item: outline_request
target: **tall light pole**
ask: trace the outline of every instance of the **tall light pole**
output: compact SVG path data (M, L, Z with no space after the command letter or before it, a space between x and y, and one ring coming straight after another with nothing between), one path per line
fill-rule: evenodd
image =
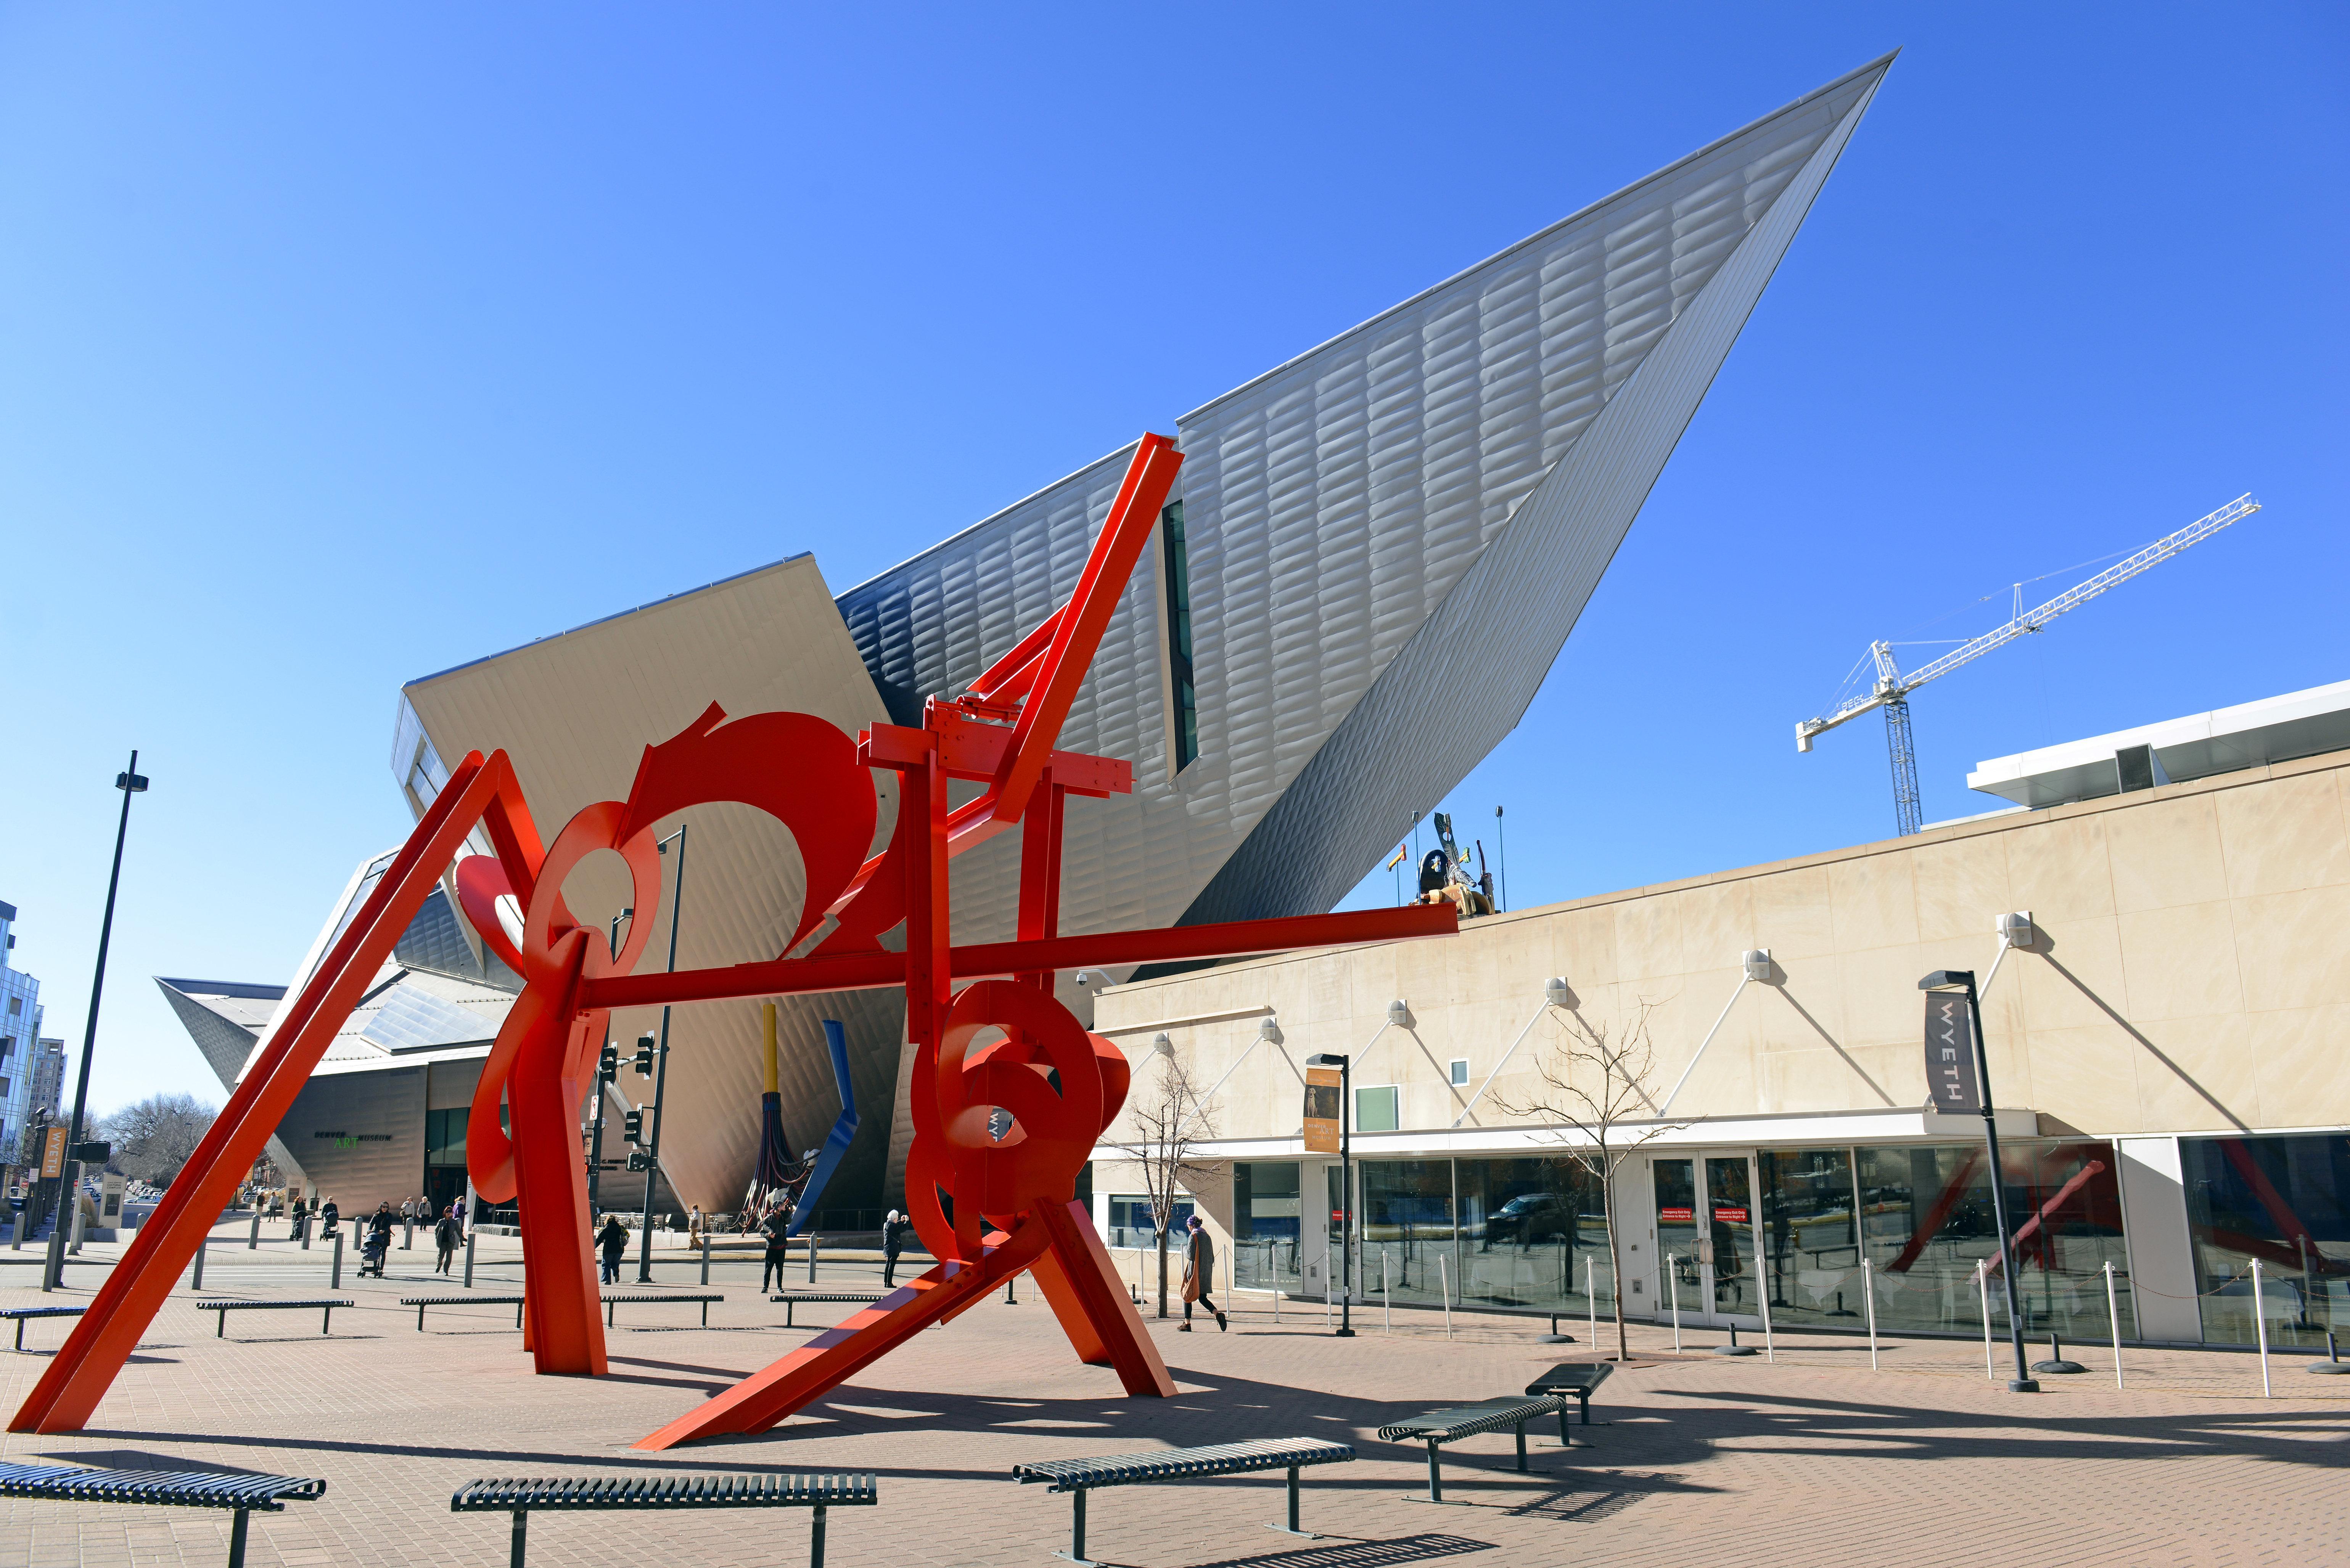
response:
M1351 1054L1331 1053L1310 1055L1305 1063L1308 1067L1336 1067L1341 1075L1340 1096L1340 1146L1342 1178L1340 1243L1341 1326L1336 1331L1337 1337L1353 1337L1350 1320L1352 1266L1352 1201L1350 1131L1351 1126L1350 1084Z
M646 1182L642 1211L639 1282L651 1282L652 1210L664 1098L671 1006L663 1004L655 1064L656 1090L646 1165ZM671 839L657 842L657 851L665 856L672 839L677 845L676 865L671 891L671 929L669 939L667 967L670 973L675 971L686 845L687 826L682 824Z
M45 1266L43 1290L56 1289L63 1262L66 1232L78 1208L83 1137L90 1069L125 843L131 795L147 791L150 780L137 773L138 751L133 749L127 770L117 776L115 786L123 795L88 1012L75 1099L68 1132L67 1157L59 1191L60 1201Z
M1971 1038L1971 1054L1987 1148L1993 1210L2016 1373L2007 1385L2012 1392L2039 1392L2039 1383L2030 1376L2020 1311L2020 1297L2009 1222L2004 1202L2003 1179L1974 971L1937 971L1918 981L1921 992L1964 991L1965 1018ZM1935 1050L1929 1011L1929 1055Z

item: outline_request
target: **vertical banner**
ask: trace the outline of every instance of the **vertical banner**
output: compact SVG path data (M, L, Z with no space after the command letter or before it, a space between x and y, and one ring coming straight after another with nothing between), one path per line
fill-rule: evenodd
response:
M1309 1067L1305 1075L1303 1141L1305 1152L1333 1155L1341 1153L1341 1069Z
M1972 1017L1965 992L1939 991L1927 993L1924 1044L1926 1074L1933 1108L1944 1114L1981 1114L1983 1105Z
M43 1179L54 1179L62 1177L69 1128L63 1125L55 1125L46 1130L40 1170Z

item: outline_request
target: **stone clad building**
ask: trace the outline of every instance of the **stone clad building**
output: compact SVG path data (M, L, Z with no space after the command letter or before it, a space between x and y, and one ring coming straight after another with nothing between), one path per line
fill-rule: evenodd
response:
M1513 1311L1586 1310L1594 1271L1604 1314L1612 1286L1597 1190L1527 1106L1559 1096L1537 1073L1582 1024L1638 1053L1640 1020L1654 1052L1648 1097L1614 1137L1642 1141L1615 1176L1627 1311L1698 1324L1860 1326L1869 1290L1884 1329L1980 1333L1979 1260L1997 1255L1980 1116L1941 1116L1928 1107L1919 978L1944 968L1977 972L2028 1326L2092 1339L2109 1332L2104 1267L2112 1264L2122 1335L2158 1342L2251 1342L2256 1258L2272 1344L2323 1348L2329 1323L2350 1333L2350 1086L2338 1044L2350 1017L2350 751L2242 764L2182 782L1940 826L1917 836L1471 921L1455 940L1255 960L1103 991L1095 1025L1127 1049L1145 1098L1170 1053L1211 1096L1207 1176L1189 1183L1243 1287L1321 1294L1331 1252L1338 1163L1301 1146L1301 1077L1309 1054L1350 1055L1359 1262L1357 1296ZM1115 1245L1142 1242L1141 1183L1111 1131L1091 1172L1097 1220ZM2002 952L2002 916L2029 915L2029 942ZM1997 1277L1988 1291L1994 1329L2004 1327Z

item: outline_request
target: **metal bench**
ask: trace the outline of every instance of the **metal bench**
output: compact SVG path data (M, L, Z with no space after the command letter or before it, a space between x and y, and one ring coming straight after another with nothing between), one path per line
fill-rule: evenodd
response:
M1509 1428L1516 1429L1516 1470L1528 1471L1525 1423L1547 1415L1557 1414L1563 1422L1568 1398L1558 1396L1498 1398L1475 1405L1437 1411L1380 1428L1378 1436L1384 1441L1426 1443L1429 1485L1427 1501L1442 1503L1440 1452L1441 1445Z
M1074 1498L1070 1551L1053 1554L1087 1568L1094 1566L1086 1554L1087 1499L1094 1488L1182 1480L1278 1469L1287 1470L1287 1522L1268 1527L1308 1539L1322 1539L1299 1528L1299 1469L1303 1466L1350 1461L1357 1457L1353 1446L1320 1438L1264 1438L1191 1449L1153 1450L1087 1459L1033 1462L1013 1466L1012 1474L1023 1483L1046 1481L1050 1491L1068 1491Z
M325 1480L239 1473L105 1470L67 1466L0 1463L0 1497L112 1503L221 1508L234 1511L227 1568L243 1568L250 1511L283 1511L285 1500L315 1501L326 1491Z
M605 1294L599 1299L608 1308L608 1326L614 1326L614 1306L618 1303L699 1303L702 1306L702 1325L707 1327L709 1303L724 1301L723 1293L697 1293L638 1292Z
M26 1320L58 1317L79 1317L88 1310L83 1306L33 1306L0 1309L0 1320L11 1319L16 1320L15 1350L23 1352L23 1337Z
M874 1506L879 1502L874 1474L769 1473L744 1475L681 1475L551 1479L524 1478L480 1479L468 1482L452 1496L452 1511L503 1511L512 1513L510 1568L524 1568L528 1512L534 1510L570 1511L806 1507L812 1511L810 1568L823 1568L827 1508L840 1506Z
M1554 1395L1572 1396L1580 1402L1579 1424L1588 1427L1591 1394L1612 1374L1613 1366L1601 1363L1567 1363L1556 1365L1529 1384L1524 1391L1527 1396ZM1559 1414L1559 1438L1562 1448L1568 1445L1568 1432L1564 1407Z
M516 1328L522 1327L525 1297L519 1294L510 1295L443 1295L403 1297L400 1299L400 1304L418 1308L417 1328L421 1333L423 1327L425 1308L432 1306L483 1304L513 1304L516 1310Z
M311 1298L292 1300L198 1300L192 1304L199 1310L211 1310L218 1314L216 1337L224 1337L225 1314L230 1311L247 1310L283 1310L322 1309L322 1335L330 1333L331 1311L337 1307L349 1307L355 1304L351 1298Z
M816 1292L810 1291L771 1294L768 1299L771 1303L786 1304L786 1327L795 1326L792 1316L796 1303L852 1303L868 1305L883 1301L895 1292L853 1291Z

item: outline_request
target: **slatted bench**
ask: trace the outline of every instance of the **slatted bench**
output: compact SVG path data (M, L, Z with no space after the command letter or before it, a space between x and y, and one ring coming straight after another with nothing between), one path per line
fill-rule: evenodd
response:
M227 1568L243 1568L250 1511L283 1511L285 1500L315 1501L325 1493L325 1480L239 1473L103 1470L78 1467L0 1463L0 1497L112 1503L221 1508L234 1511Z
M1074 1501L1070 1551L1054 1554L1087 1568L1095 1568L1086 1554L1087 1499L1093 1488L1182 1480L1278 1469L1287 1470L1287 1523L1268 1527L1309 1539L1321 1539L1299 1528L1299 1473L1301 1467L1353 1460L1357 1456L1351 1445L1322 1438L1295 1438L1252 1440L1191 1449L1154 1450L1095 1458L1024 1463L1014 1466L1012 1474L1023 1483L1048 1481L1048 1490L1070 1492Z
M1527 1396L1561 1395L1575 1397L1580 1403L1580 1425L1589 1426L1590 1397L1594 1390L1612 1374L1613 1366L1601 1363L1567 1363L1556 1365L1529 1384L1524 1391ZM1568 1445L1568 1432L1564 1407L1559 1413L1559 1438L1562 1448Z
M524 1568L527 1514L532 1511L636 1511L754 1507L805 1507L812 1510L810 1568L823 1568L827 1508L877 1505L877 1478L871 1473L775 1473L764 1474L480 1479L468 1482L452 1496L452 1512L503 1511L512 1513L510 1568Z
M418 1308L417 1329L422 1332L425 1309L433 1306L484 1304L511 1304L516 1308L516 1328L522 1327L525 1297L521 1295L446 1295L400 1297L400 1304Z
M1526 1422L1555 1413L1563 1420L1569 1399L1557 1396L1497 1398L1475 1405L1437 1411L1380 1428L1378 1434L1382 1440L1395 1442L1424 1442L1427 1447L1429 1487L1426 1501L1442 1503L1440 1449L1445 1444L1509 1428L1515 1428L1517 1471L1528 1470L1525 1429Z
M22 1353L25 1324L27 1320L60 1317L79 1317L88 1310L83 1306L32 1306L0 1309L0 1320L16 1320L15 1349Z
M770 1294L769 1302L786 1304L786 1327L795 1326L792 1317L796 1304L812 1303L852 1303L868 1305L883 1301L895 1293L878 1291L835 1291L826 1292L808 1291Z
M723 1302L725 1298L723 1293L699 1293L639 1292L605 1294L600 1298L608 1310L608 1326L614 1326L613 1306L619 1303L702 1303L702 1325L707 1327L709 1303Z
M224 1337L225 1315L231 1311L252 1310L322 1310L322 1335L330 1334L331 1312L338 1307L349 1307L355 1304L351 1298L311 1298L290 1300L198 1300L192 1304L199 1310L211 1310L218 1314L216 1337Z

